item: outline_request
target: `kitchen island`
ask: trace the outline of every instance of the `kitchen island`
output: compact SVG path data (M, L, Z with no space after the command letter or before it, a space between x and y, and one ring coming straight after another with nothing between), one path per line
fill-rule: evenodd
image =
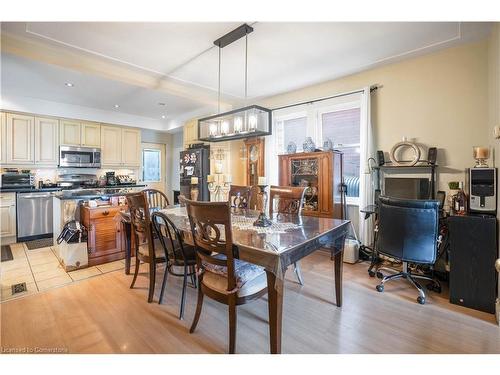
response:
M66 270L70 270L109 262L125 258L125 253L122 244L122 224L113 218L127 206L111 205L109 201L111 197L120 197L132 192L141 191L146 185L123 186L101 188L65 190L53 193L53 220L54 248L59 259L64 266ZM73 246L57 245L57 239L65 224L73 220L79 221L88 230L88 244L84 246ZM90 207L85 203L90 200L96 200L100 203L98 207Z

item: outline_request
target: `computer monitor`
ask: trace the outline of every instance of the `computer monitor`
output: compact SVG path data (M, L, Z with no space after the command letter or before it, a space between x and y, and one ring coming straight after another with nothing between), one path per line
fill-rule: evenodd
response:
M430 199L430 184L429 179L423 178L402 178L386 177L384 180L384 195L390 197L408 199Z

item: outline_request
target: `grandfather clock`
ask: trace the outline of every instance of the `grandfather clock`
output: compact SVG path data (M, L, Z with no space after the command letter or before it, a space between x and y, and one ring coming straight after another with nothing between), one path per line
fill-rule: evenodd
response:
M244 141L246 150L247 162L246 170L247 170L246 182L247 186L253 186L257 185L259 175L260 176L265 176L264 170L265 162L265 142L264 138L251 138Z

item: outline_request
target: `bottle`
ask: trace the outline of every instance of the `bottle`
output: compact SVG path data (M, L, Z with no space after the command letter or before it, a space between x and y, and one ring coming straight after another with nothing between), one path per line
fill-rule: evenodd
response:
M454 200L455 206L454 205L455 211L456 215L466 215L467 211L467 197L464 191L463 190L463 182L459 182L459 190Z

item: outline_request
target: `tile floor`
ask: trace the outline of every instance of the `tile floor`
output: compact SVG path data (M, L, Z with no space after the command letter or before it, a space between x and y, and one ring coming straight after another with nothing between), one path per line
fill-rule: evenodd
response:
M1 291L0 300L4 301L29 295L52 288L61 286L110 272L123 269L125 264L124 260L120 260L104 264L70 272L66 272L61 266L52 248L48 247L32 250L28 250L24 243L11 244L11 248L13 255L13 260L0 263L0 281ZM12 284L26 283L26 291L20 293L12 294Z

